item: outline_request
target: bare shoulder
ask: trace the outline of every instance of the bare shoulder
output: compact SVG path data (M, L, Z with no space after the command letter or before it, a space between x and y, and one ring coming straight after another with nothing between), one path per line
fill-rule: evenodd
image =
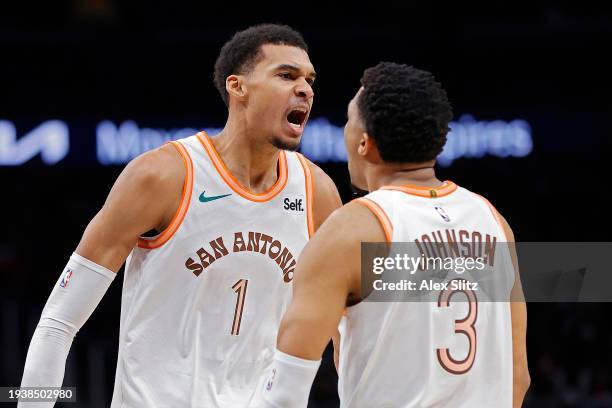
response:
M309 167L313 180L313 209L314 231L318 230L319 228L331 213L342 205L341 199L336 186L332 179L319 167L308 159L305 159Z
M185 176L185 168L183 158L176 148L169 143L158 148L145 153L137 157L128 164L120 177L124 179L129 184L133 186L141 185L144 187L163 187L166 185L181 184Z
M313 241L320 236L323 240L334 243L344 245L354 246L355 244L359 245L363 242L385 242L385 232L375 214L366 206L355 200L338 209L333 212L322 226Z
M513 242L515 239L514 234L509 224L505 218L498 211L497 213L498 215L505 233L509 241Z
M169 223L180 203L184 181L186 176L186 170L183 158L176 148L169 143L161 147L145 153L137 157L128 164L115 183L102 210L103 213L113 212L115 214L120 214L119 218L128 217L136 222L141 234L151 229L162 229Z
M485 202L491 211L502 228L506 238L510 242L514 242L514 234L508 222L489 200L485 197L479 194L472 193L481 200Z
M123 171L114 184L102 208L88 225L76 250L80 255L112 270L117 271L137 242L139 236L152 229L163 230L172 218L178 207L181 199L182 187L186 172L181 155L172 145L165 145L160 148L147 152L131 161Z
M498 221L504 232L506 239L510 242L514 242L515 238L514 239L514 234L510 226L505 217L503 217L501 213L489 202L485 199L489 205L491 209L497 216Z
M326 193L332 195L334 194L339 195L335 184L331 178L318 166L314 163L308 159L304 157L308 165L313 176L313 182L315 190L318 190L322 193Z

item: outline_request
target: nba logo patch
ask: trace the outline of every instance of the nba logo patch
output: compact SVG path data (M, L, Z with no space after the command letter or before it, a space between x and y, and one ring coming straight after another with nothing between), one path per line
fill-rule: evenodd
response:
M270 391L273 385L273 381L275 377L276 371L276 369L273 369L272 371L272 375L270 379L268 381L266 387L266 391Z
M71 269L67 268L64 273L62 278L60 282L60 287L65 288L68 284L73 272L72 271Z
M449 222L451 221L449 216L446 213L442 207L436 206L435 205L435 209L444 221Z

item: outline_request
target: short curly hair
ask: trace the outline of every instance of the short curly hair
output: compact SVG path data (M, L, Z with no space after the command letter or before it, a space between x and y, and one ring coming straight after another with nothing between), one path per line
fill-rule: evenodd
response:
M416 163L429 161L435 159L443 149L449 129L448 125L452 117L452 108L444 90L431 73L407 65L388 62L381 62L376 66L366 69L361 80L363 90L357 99L357 106L367 132L374 140L384 162L401 163Z
M286 25L274 24L260 24L238 32L227 42L223 46L216 61L214 71L214 83L222 98L226 105L228 105L228 95L226 89L226 78L233 74L242 74L246 73L255 66L261 56L261 46L267 44L295 46L308 52L308 48L301 34L292 28Z

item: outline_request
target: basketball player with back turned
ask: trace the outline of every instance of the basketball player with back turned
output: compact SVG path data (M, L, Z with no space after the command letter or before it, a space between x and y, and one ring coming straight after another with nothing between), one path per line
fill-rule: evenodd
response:
M164 145L133 160L118 178L101 210L88 225L78 246L49 297L29 347L21 386L61 386L65 363L74 335L90 316L126 258L120 322L119 352L111 407L246 407L250 405L258 378L273 359L278 325L291 296L293 272L300 251L321 222L341 204L336 188L327 175L295 151L298 146L313 103L314 70L301 35L285 25L259 25L237 33L223 46L215 66L215 84L228 108L228 119L222 132L212 139L205 132ZM54 405L34 403L35 408ZM157 235L144 237L152 229Z
M515 254L501 243L513 241L512 232L506 222L484 198L450 182L437 180L433 166L444 145L452 112L445 92L430 73L400 64L381 63L365 71L360 89L349 105L345 136L351 179L356 186L371 192L363 198L355 200L334 213L323 225L302 253L294 278L294 298L281 323L274 362L262 382L260 407L304 407L324 348L340 323L339 392L342 407L381 408L453 407L458 408L520 407L529 383L525 349L526 309L523 301L507 301L523 299L515 263ZM401 302L365 302L361 284L361 242L423 242L438 231L445 231L492 237L504 255L503 273L493 278L503 281L503 298L483 300L482 291L478 295L471 289L441 290L434 296L439 301Z

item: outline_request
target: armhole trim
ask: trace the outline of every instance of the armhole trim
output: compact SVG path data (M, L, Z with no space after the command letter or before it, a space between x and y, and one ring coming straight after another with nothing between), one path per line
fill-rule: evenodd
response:
M296 155L303 169L305 178L306 201L307 215L307 224L309 239L314 233L313 201L314 177L310 168L303 155L298 152Z
M385 211L381 208L379 204L372 200L365 197L354 200L354 201L364 205L370 209L374 214L376 216L384 231L387 242L390 243L392 242L393 232L393 225Z
M493 215L502 232L503 235L506 240L506 243L508 243L508 237L505 230L504 225L500 217L499 213L493 205L484 197L480 195L476 194L479 198L485 202Z
M138 247L146 249L155 249L160 247L168 241L176 232L182 223L184 219L190 204L193 186L193 163L191 158L184 146L180 143L172 140L170 143L175 147L182 157L185 169L185 176L180 203L170 223L165 230L156 236L150 238L141 236L138 240Z

